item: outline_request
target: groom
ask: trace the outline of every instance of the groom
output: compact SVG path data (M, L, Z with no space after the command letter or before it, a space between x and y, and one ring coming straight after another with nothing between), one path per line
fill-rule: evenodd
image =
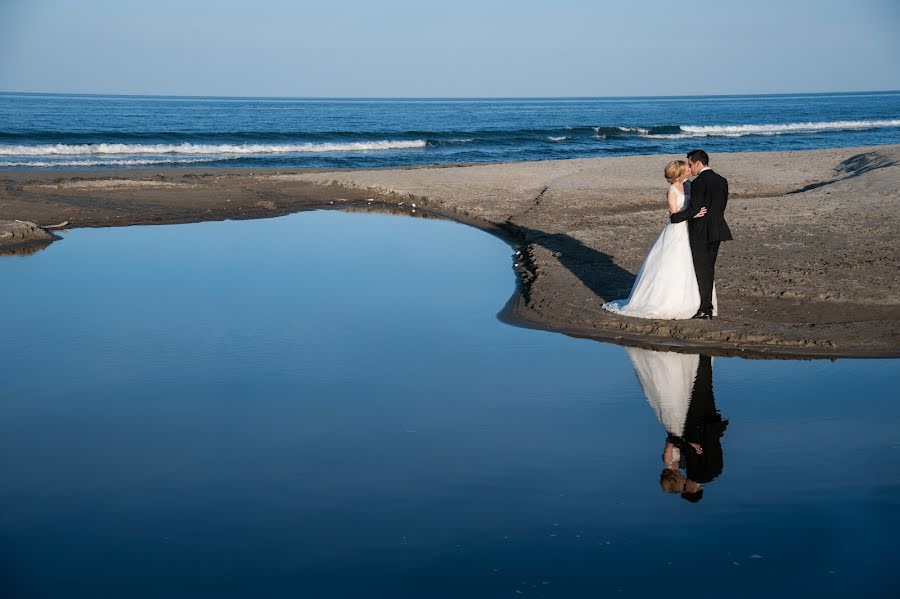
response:
M716 406L713 387L712 357L700 354L698 368L691 392L691 399L685 420L683 436L685 450L682 452L686 466L685 477L685 487L681 497L690 502L699 501L702 497L702 485L712 481L723 472L724 464L722 443L721 439L730 421L723 419Z
M695 177L691 184L691 200L688 208L671 216L671 223L677 223L688 220L688 234L700 296L700 308L692 318L701 319L711 319L713 315L713 287L716 261L720 242L734 239L724 218L728 195L728 181L709 168L709 157L704 150L693 150L687 154L691 175ZM707 208L706 216L696 217L702 208Z

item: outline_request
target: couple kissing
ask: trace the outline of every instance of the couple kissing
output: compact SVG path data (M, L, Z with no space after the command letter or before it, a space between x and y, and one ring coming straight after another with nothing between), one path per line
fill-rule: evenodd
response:
M638 273L629 298L603 303L603 308L611 312L633 317L660 319L710 319L717 315L717 301L715 287L715 266L721 242L734 239L724 217L728 196L728 181L709 167L709 157L704 150L693 150L687 154L687 161L673 161L666 165L664 173L669 185L666 196L669 214L669 221L649 251Z

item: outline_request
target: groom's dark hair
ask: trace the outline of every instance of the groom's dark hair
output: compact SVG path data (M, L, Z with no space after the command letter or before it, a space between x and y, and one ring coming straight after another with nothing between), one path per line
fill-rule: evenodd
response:
M689 152L687 155L688 160L692 162L699 162L705 166L709 166L709 156L705 151L698 149Z
M692 493L690 492L681 492L681 498L691 503L697 503L702 499L703 495L703 489L701 488L696 491Z

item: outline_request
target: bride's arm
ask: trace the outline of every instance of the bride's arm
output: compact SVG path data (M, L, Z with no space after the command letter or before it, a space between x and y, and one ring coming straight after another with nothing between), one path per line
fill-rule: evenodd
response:
M668 211L670 215L675 214L678 210L678 196L674 188L670 187L667 192L667 199Z

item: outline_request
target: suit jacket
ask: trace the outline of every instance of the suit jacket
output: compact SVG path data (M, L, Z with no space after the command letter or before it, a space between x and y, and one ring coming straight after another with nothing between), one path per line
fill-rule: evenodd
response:
M705 170L696 177L691 184L691 195L690 206L686 209L672 215L670 221L674 223L688 221L688 232L692 243L712 243L734 239L724 217L728 196L728 184L727 180L711 170ZM707 214L701 218L693 218L703 207L707 207Z
M722 473L724 466L721 438L729 422L723 419L716 408L712 380L712 362L710 356L701 355L697 373L692 390L691 401L687 415L683 437L686 443L697 443L702 447L702 453L698 455L692 448L684 452L687 478L701 484L709 482Z

